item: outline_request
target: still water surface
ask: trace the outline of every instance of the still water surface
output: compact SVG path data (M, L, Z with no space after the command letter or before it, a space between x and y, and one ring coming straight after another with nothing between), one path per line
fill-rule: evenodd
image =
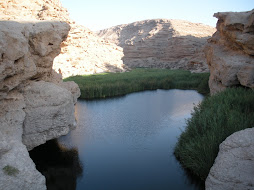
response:
M76 106L76 115L78 127L67 135L58 139L58 143L65 151L70 150L74 152L75 158L70 167L78 167L74 162L78 161L81 169L77 172L76 177L72 181L73 185L68 189L87 190L185 190L198 190L203 188L194 179L183 170L173 154L173 150L179 136L186 125L186 119L189 118L194 106L203 100L203 96L192 90L157 90L134 93L122 97L100 100L87 101L79 100ZM52 180L52 174L50 176Z

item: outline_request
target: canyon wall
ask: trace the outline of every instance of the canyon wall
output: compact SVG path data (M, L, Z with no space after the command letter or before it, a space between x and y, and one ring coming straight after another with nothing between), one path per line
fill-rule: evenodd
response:
M254 10L247 12L227 12L217 13L213 15L218 18L217 27L217 31L216 32L209 41L209 43L205 49L207 60L208 65L211 73L209 83L211 94L219 92L228 87L239 86L239 85L251 88L254 88L254 20Z
M209 43L205 49L207 60L210 70L210 77L209 82L210 90L212 94L218 93L228 87L242 86L249 88L254 88L254 10L246 12L225 12L213 14L218 19L216 32L209 41ZM245 189L254 190L254 153L254 128L250 128L235 133L228 137L220 146L218 155L212 167L206 180L206 190L220 190Z
M47 21L41 22L9 21L0 21L0 167L0 189L16 189L37 190L46 189L45 178L35 169L35 165L29 156L28 151L39 145L44 143L48 140L67 134L69 130L76 127L76 123L74 115L74 106L80 93L78 86L73 82L63 83L61 77L52 68L54 59L61 51L60 46L62 42L67 36L70 28L68 24L64 22L51 22Z
M123 56L123 52L122 48L99 37L94 33L85 27L77 24L70 19L68 11L61 4L59 0L24 0L20 1L14 0L0 0L0 18L3 20L57 20L67 22L71 27L70 31L66 40L61 45L61 54L55 58L53 67L56 72L61 74L64 78L69 76L76 75L90 74L110 71L111 72L120 72L125 71L127 67L124 66L121 59Z
M203 47L207 40L216 31L213 27L195 23L179 20L156 19L152 20L148 20L140 21L129 24L120 25L97 32L99 36L122 47L124 54L123 60L124 64L130 67L169 68L174 69L184 69L199 72L207 72L208 70L204 53L203 52Z

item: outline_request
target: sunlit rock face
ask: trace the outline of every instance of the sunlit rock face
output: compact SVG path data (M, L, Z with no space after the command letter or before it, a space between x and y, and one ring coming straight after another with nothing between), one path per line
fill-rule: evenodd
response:
M234 189L239 190L254 190L254 172L253 174L254 168L254 137L253 139L254 132L254 128L250 129L246 129L235 133L228 137L220 146L220 150L218 155L212 168L211 169L207 179L206 180L206 190L230 190Z
M129 24L120 25L107 29L99 31L98 35L111 42L115 43L123 48L124 56L123 58L124 64L130 67L139 67L160 68L183 69L199 72L209 71L208 69L203 51L203 47L207 40L216 31L213 27L205 25L179 20L154 19L156 20L147 20L136 22Z
M209 82L210 90L212 94L219 92L228 87L239 86L239 85L251 88L254 88L254 10L246 12L227 12L217 13L213 15L218 19L217 26L217 30L216 32L209 41L209 43L205 49L206 56L208 65L211 73Z
M13 190L18 189L37 190L46 189L45 178L35 169L35 165L29 156L28 151L39 145L44 143L48 140L67 134L69 130L76 126L74 115L74 105L80 93L78 86L74 83L63 83L60 76L58 76L52 68L54 58L60 53L60 45L66 38L70 28L68 24L64 22L54 21L35 22L15 21L0 21L0 167L0 189L9 189Z
M60 0L26 0L22 1L12 0L0 0L0 18L4 20L58 20L67 22L71 27L71 28L66 40L61 45L61 53L54 61L53 69L58 73L60 73L64 78L69 76L78 75L97 73L110 71L113 72L121 72L126 70L122 60L123 54L122 48L99 37L93 32L84 26L76 24L73 20L70 19L69 14L66 8L62 7Z

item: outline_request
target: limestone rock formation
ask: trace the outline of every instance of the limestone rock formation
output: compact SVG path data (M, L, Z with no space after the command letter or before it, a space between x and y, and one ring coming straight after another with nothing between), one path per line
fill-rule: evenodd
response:
M61 73L64 78L70 76L89 74L99 73L104 72L122 72L127 70L125 69L129 69L123 65L123 61L121 60L123 56L123 52L122 48L99 37L91 31L83 26L75 24L71 24L71 30L67 39L62 45L62 51L60 55L55 59L54 64L54 68L56 72Z
M23 122L25 118L25 113L23 109L25 105L24 99L21 93L16 90L12 90L5 99L0 99L0 152L0 189L7 190L16 190L20 189L37 190L46 190L45 182L45 178L37 171L33 162L30 158L28 152L26 148L22 143L22 134L23 130L22 128ZM11 172L12 170L17 172Z
M83 26L77 24L69 18L69 14L67 9L63 8L59 0L24 0L20 1L14 0L0 0L0 19L5 20L58 20L67 22L72 27L65 42L61 46L62 48L61 53L54 61L54 70L58 73L62 74L64 78L69 76L87 74L97 73L109 71L114 72L119 72L127 70L122 61L123 53L122 48L99 37L91 31Z
M30 150L38 145L43 144L48 140L53 139L66 134L70 131L69 130L76 126L76 121L75 121L73 105L74 104L73 99L71 92L55 84L47 82L41 81L36 82L32 82L22 90L26 106L24 109L26 116L24 121L23 134L23 142L26 146L28 150Z
M246 12L229 12L217 13L213 15L218 19L217 26L217 30L216 32L209 41L209 43L205 49L207 60L208 65L211 73L209 82L210 90L212 94L219 92L228 87L238 86L241 85L247 87L254 88L254 10Z
M57 75L52 68L53 64L53 60L60 52L60 45L66 38L70 28L68 24L63 22L50 22L46 21L42 22L6 21L0 21L0 167L0 189L11 190L21 189L32 190L39 190L46 189L45 178L37 171L33 162L29 157L28 150L43 143L47 140L67 134L70 129L75 127L74 106L76 99L80 94L78 86L74 83L70 83L64 84Z
M156 19L154 20L147 20L136 22L129 24L120 25L107 29L99 31L98 35L111 42L113 42L123 48L124 54L123 60L125 65L132 67L168 68L177 69L185 69L199 72L208 71L208 69L203 51L203 47L209 37L215 32L215 28L206 25L193 23L185 21L177 20Z
M249 128L251 129L246 129L235 133L228 137L220 146L220 150L218 155L206 181L206 189L209 190L253 190L254 188L254 137L253 139L254 133L254 128Z

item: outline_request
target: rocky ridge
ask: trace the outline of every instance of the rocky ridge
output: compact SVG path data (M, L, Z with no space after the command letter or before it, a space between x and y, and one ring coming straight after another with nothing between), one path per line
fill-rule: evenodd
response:
M98 32L99 36L122 47L124 52L123 63L129 67L139 67L160 68L183 69L195 71L197 72L208 71L208 69L203 51L203 47L207 40L216 31L213 27L205 25L179 20L155 19L153 20L148 20L140 21L129 24L118 25Z
M61 53L54 61L54 65L53 67L56 72L62 74L63 78L70 76L97 73L109 71L114 72L120 72L126 70L122 60L123 54L122 48L99 37L94 33L85 27L77 24L70 19L68 11L61 4L60 0L26 0L22 1L12 0L0 0L0 18L3 20L58 20L67 22L72 27L67 38L61 45Z
M209 41L209 43L205 49L207 60L208 65L211 73L209 83L210 89L212 94L219 92L228 87L239 86L239 85L251 88L254 88L254 30L254 10L246 12L227 12L217 13L213 15L218 18L217 27L217 31L216 32Z
M45 177L37 171L33 162L29 156L28 151L39 145L44 143L48 140L67 134L69 130L76 127L76 123L74 115L74 106L80 93L78 86L73 82L63 83L61 77L52 68L54 59L60 52L60 45L66 38L70 28L68 24L63 22L52 22L46 21L42 22L8 21L0 21L0 167L0 189L17 190L15 189L38 190L46 189Z

